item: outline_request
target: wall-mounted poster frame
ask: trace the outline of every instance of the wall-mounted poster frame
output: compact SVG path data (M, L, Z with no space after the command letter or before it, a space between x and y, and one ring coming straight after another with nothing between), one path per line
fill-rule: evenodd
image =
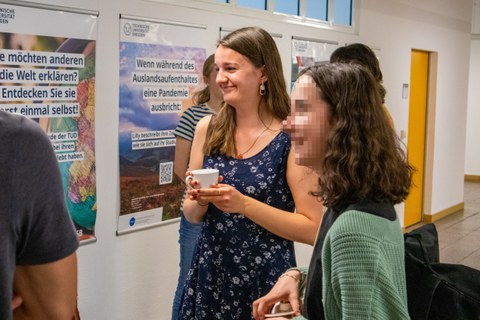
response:
M292 39L292 58L291 87L295 83L298 74L303 68L314 65L328 62L331 54L339 45L337 41L316 39L293 36Z
M160 20L126 15L120 15L120 42L119 125L120 210L117 227L117 235L145 229L178 220L181 202L185 188L183 181L174 174L175 137L172 132L177 126L181 113L192 105L191 98L194 92L203 86L202 69L206 56L206 26L173 21Z
M95 241L95 226L97 210L95 152L95 80L96 66L95 62L98 12L65 7L36 4L22 1L1 1L0 7L0 86L2 93L0 100L0 109L21 114L39 123L51 140L60 168L67 206L82 244Z

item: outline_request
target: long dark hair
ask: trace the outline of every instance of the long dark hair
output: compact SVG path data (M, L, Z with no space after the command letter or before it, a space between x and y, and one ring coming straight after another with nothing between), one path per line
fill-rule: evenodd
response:
M205 86L204 88L194 93L193 97L192 98L193 103L196 105L204 104L210 100L210 90L208 86ZM210 75L213 69L214 65L214 54L211 54L205 61L203 67L202 73L203 77L208 78Z
M312 193L321 198L326 207L341 207L362 200L369 199L378 201L387 200L394 204L402 202L408 195L411 185L412 174L414 169L409 165L400 141L390 124L382 107L382 103L378 88L378 83L369 71L360 65L340 63L313 66L303 70L300 75L307 75L313 79L320 91L321 97L331 108L330 116L331 130L327 139L327 149L322 166L322 172L319 181L319 190Z

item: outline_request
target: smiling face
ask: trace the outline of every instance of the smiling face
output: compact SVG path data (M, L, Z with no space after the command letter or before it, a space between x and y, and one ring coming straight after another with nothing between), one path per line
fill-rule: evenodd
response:
M329 121L329 110L330 106L321 98L321 93L311 76L303 75L297 79L291 95L291 114L284 123L284 127L291 135L295 150L295 162L300 165L306 166L314 169L320 171L327 147L327 138L332 126Z
M259 87L262 81L267 81L261 69L257 68L245 57L239 53L229 48L219 45L215 53L215 63L218 69L218 73L216 81L223 92L223 100L232 106L237 107L243 103L257 105L261 98L259 91Z

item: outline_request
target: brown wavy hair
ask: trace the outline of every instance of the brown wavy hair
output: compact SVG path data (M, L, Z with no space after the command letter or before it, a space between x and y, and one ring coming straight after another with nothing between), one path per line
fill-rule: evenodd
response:
M210 91L208 86L205 86L203 89L195 92L192 98L194 105L198 105L203 104L209 101L210 99ZM205 61L203 67L202 73L203 77L208 78L210 75L212 71L212 67L214 66L214 54L211 54Z
M290 105L284 77L282 64L279 52L273 39L269 33L263 29L258 27L245 27L231 32L218 42L218 46L229 48L239 53L249 60L256 68L263 68L268 80L265 82L266 92L262 97L266 109L258 112L264 112L282 120L286 119L290 112ZM204 154L223 154L229 156L235 156L236 150L234 135L236 127L235 111L234 107L224 102L216 116L212 118L207 134L206 141L203 148Z
M330 116L331 130L327 138L327 149L322 166L322 172L319 181L319 190L311 193L321 198L326 207L340 208L352 203L368 199L378 201L388 200L393 204L402 202L408 195L411 185L412 176L414 169L409 165L400 140L390 125L383 109L377 82L369 71L360 65L354 64L335 63L315 66L302 70L299 76L307 75L313 79L320 91L321 97L330 106Z
M346 46L337 48L330 56L330 62L333 63L337 62L342 63L357 63L363 66L369 70L372 74L379 84L379 90L381 94L382 103L385 103L386 90L383 85L383 75L381 71L379 61L376 55L371 48L361 43L354 43Z

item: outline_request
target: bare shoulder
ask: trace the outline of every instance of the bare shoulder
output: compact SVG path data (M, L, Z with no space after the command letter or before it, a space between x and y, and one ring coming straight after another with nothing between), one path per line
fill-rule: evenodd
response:
M208 115L199 120L198 124L197 122L196 132L206 132L208 128L208 126L212 118L212 115Z

